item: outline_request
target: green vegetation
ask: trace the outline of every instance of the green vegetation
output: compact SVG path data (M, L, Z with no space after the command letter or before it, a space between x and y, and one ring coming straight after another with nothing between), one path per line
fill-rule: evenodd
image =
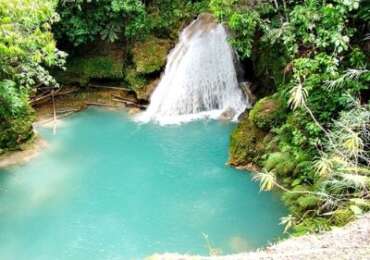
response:
M29 140L33 134L32 126L33 116L33 112L28 103L28 96L25 90L19 90L15 82L10 80L4 80L0 82L0 98L1 102L0 111L0 153L6 149L18 147L21 144Z
M164 68L166 60L167 55L171 46L171 42L168 40L160 39L153 36L149 36L144 41L136 42L132 48L132 64L126 72L126 80L130 86L132 88L137 91L147 85L150 79L150 74L160 72Z
M289 227L293 227L293 233L298 234L328 229L332 225L343 225L362 212L368 210L370 181L369 168L369 130L370 114L368 100L368 89L370 78L368 59L368 35L370 16L368 11L370 7L369 2L356 0L346 1L337 0L320 2L315 0L303 1L260 1L248 3L235 0L211 0L211 8L217 17L228 24L232 32L232 42L241 57L252 61L258 86L267 90L273 95L275 101L269 97L261 99L251 110L248 117L243 119L231 137L230 160L233 164L256 164L261 170L255 177L261 182L261 189L269 190L275 187L284 191L283 198L292 214L282 221ZM251 138L257 130L266 131L266 138L256 141ZM253 135L248 135L247 131L251 131Z
M77 83L81 86L86 86L91 79L102 79L123 80L123 63L120 62L108 56L100 56L96 57L72 57L67 63L67 68L65 72L56 73L56 77L59 82L65 84L72 84Z
M145 35L148 30L145 7L141 1L137 0L94 0L90 1L82 0L73 0L71 1L60 1L57 10L61 18L55 29L57 39L67 40L75 46L93 42L99 39L113 42L120 39L125 36L131 39L137 37Z
M168 40L164 40L153 37L148 37L145 41L137 42L134 46L132 50L133 57L133 61L135 65L136 72L144 74L148 74L154 72L160 71L160 69L164 67L166 60L167 55L170 47L170 44Z
M75 1L60 1L57 10L61 17L60 21L53 28L56 38L63 47L71 56L67 63L67 72L56 72L57 78L65 84L72 84L87 85L92 79L119 80L124 82L130 88L138 92L156 77L165 64L167 54L176 40L180 27L187 23L208 7L208 1L195 1L177 0L173 1L157 0L143 2L138 0L109 0L97 1L73 0ZM122 51L117 59L117 49ZM95 49L95 53L90 52Z
M33 117L33 113L28 101L28 97L32 90L41 85L48 86L58 86L47 70L53 66L63 66L65 53L58 51L52 34L50 30L53 23L57 21L59 17L54 11L55 5L54 1L38 0L0 0L0 110L0 152L10 149L14 149L31 138L33 134L32 127Z

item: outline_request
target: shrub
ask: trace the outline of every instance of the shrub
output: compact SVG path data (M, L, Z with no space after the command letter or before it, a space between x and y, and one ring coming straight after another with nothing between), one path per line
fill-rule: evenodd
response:
M349 222L355 219L355 216L353 212L348 208L343 208L335 210L333 216L331 217L331 221L333 225L338 226L343 226Z
M14 149L18 148L21 144L31 139L33 135L32 123L34 118L34 114L32 109L28 103L28 98L25 90L19 91L15 83L9 80L0 81L0 104L1 102L0 111L0 150Z
M142 75L136 72L136 70L132 68L131 68L127 70L126 69L125 79L131 88L135 90L135 89L139 89L143 87L147 84L147 82L146 78Z
M287 176L291 174L294 170L296 166L296 162L295 161L289 153L285 152L274 152L276 153L269 154L267 159L264 163L263 165L265 169L269 171L273 171L279 176Z
M292 234L296 236L303 235L309 233L314 233L326 231L330 230L331 226L329 220L325 218L321 217L316 217L314 218L307 218L302 221L302 222L295 226L294 226Z
M319 205L320 199L315 195L307 194L309 195L300 196L297 201L298 205L303 209L301 210L307 210L312 209L318 206Z

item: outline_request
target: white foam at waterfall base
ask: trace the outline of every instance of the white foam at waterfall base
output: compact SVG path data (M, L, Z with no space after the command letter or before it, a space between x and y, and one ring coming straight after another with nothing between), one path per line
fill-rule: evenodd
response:
M234 111L234 120L243 112L248 105L248 101L239 87L233 59L233 51L227 40L227 34L223 26L214 22L213 18L207 14L203 14L184 29L180 36L180 41L168 56L165 71L159 84L152 95L150 104L147 110L136 117L141 122L155 121L161 124L173 124L205 118L218 118L224 111Z

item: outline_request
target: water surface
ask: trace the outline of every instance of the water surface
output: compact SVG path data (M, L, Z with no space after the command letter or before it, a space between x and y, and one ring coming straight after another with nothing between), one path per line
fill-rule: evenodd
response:
M259 192L257 184L251 181L249 174L243 173L224 165L227 157L228 136L234 125L213 121L200 121L182 125L162 127L151 124L140 125L130 120L125 113L92 108L64 120L54 137L51 129L39 128L40 135L49 142L49 147L34 160L23 166L19 166L0 171L0 260L89 259L141 259L156 252L170 252L208 254L209 248L203 234L208 235L209 245L225 254L249 250L265 245L281 235L282 227L278 225L279 220L286 212L276 194Z

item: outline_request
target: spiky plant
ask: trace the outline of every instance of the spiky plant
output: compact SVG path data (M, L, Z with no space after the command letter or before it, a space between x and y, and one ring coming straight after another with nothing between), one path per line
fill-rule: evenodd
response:
M253 180L261 182L260 183L260 190L263 191L269 191L273 188L276 181L276 177L274 173L267 171L264 170L264 171L256 173L253 178Z
M333 91L338 88L343 87L345 83L351 80L358 80L363 74L368 73L369 73L369 70L365 69L347 69L344 74L334 80L327 81L326 80L325 85L329 91Z
M294 110L305 105L307 96L308 94L307 90L304 87L303 83L299 80L297 84L290 90L290 95L289 104L292 108Z

